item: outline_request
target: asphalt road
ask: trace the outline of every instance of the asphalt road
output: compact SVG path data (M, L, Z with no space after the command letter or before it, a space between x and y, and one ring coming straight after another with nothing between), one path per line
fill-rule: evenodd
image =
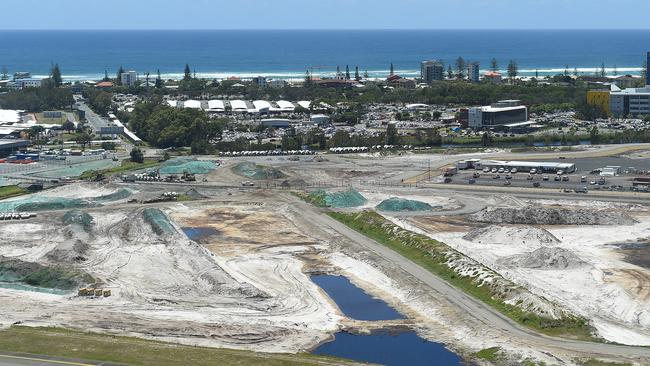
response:
M108 126L108 121L104 118L95 113L88 105L81 101L77 101L80 110L85 111L85 117L88 123L96 134L99 134L101 127L105 127Z
M342 235L374 252L418 279L440 294L455 307L464 311L467 317L472 317L489 328L499 330L510 336L540 349L553 349L582 354L589 357L613 357L634 360L642 364L648 364L650 360L650 348L618 345L571 340L544 336L521 326L490 307L468 295L401 255L322 213L296 198L292 198L293 204L304 207L303 211L311 220L330 227Z

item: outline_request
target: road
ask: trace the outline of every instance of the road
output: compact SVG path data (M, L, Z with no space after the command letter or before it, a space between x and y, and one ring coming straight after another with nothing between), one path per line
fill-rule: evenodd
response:
M79 366L102 366L119 365L114 363L96 362L73 359L58 358L40 355L15 353L0 353L0 366Z
M400 268L419 280L444 297L451 304L490 329L495 329L501 331L510 337L526 342L529 346L538 348L542 350L558 350L575 354L580 354L585 357L615 357L647 364L650 362L650 348L597 343L556 338L542 335L521 326L490 307L466 294L435 275L394 251L365 236L337 221L297 198L286 196L297 206L302 207L305 215L315 222L333 229L345 237L359 244Z
M100 134L101 127L105 127L109 125L107 120L97 114L83 101L77 100L77 105L80 110L84 111L86 120L91 127L95 134Z

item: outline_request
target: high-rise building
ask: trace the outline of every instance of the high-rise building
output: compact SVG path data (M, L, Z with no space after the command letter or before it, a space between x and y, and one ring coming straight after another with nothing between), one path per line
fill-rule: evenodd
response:
M121 74L121 82L123 86L125 86L129 87L134 86L136 81L137 81L137 73L134 71L126 71Z
M650 86L650 72L648 72L648 68L650 68L650 50L648 53L647 51L646 76L646 85L649 86Z
M479 62L470 62L468 66L468 77L469 81L477 83L480 81L480 66Z
M422 61L421 66L421 77L424 82L429 83L433 82L435 80L444 80L444 66L441 61L435 60L428 60L426 61Z

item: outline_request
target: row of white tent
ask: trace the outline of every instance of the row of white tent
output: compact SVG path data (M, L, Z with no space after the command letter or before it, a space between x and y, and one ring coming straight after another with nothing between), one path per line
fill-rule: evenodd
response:
M274 107L270 102L262 100L257 100L252 102L254 108L249 108L247 102L243 100L234 100L229 101L232 112L245 113L283 112L294 112L297 106L293 103L285 100L281 100L276 102L277 107ZM222 100L209 100L207 103L207 108L203 108L203 103L199 100L190 100L184 101L168 100L167 104L172 107L179 107L197 109L204 109L209 112L226 112L226 103ZM295 103L302 108L309 109L311 105L311 101L299 101Z
M375 145L370 147L338 147L330 148L329 151L333 153L355 153L366 152L370 150L383 150L402 149L409 150L413 147L410 145Z
M221 156L258 156L279 155L314 155L316 152L309 150L291 150L287 151L273 150L265 150L263 151L245 151L223 152L220 153Z

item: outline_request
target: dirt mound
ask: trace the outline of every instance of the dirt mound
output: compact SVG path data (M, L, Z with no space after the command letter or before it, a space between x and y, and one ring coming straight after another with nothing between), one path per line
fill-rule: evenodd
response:
M518 243L530 245L540 245L545 246L559 243L561 241L545 229L529 226L506 226L490 225L490 226L473 229L462 238L476 243L487 244L501 244Z
M66 290L70 290L86 283L93 282L93 278L87 274L77 270L61 266L44 266L38 263L26 262L20 260L2 257L0 255L0 280L11 283L22 283L38 287Z
M480 222L507 224L550 225L630 225L636 222L632 217L625 213L609 210L575 209L558 208L550 207L536 207L535 206L522 208L486 208L479 212L470 216L474 220Z
M502 259L500 263L510 267L516 267L546 270L556 270L575 269L589 265L570 250L558 247L542 247L532 252L520 255L513 256Z

